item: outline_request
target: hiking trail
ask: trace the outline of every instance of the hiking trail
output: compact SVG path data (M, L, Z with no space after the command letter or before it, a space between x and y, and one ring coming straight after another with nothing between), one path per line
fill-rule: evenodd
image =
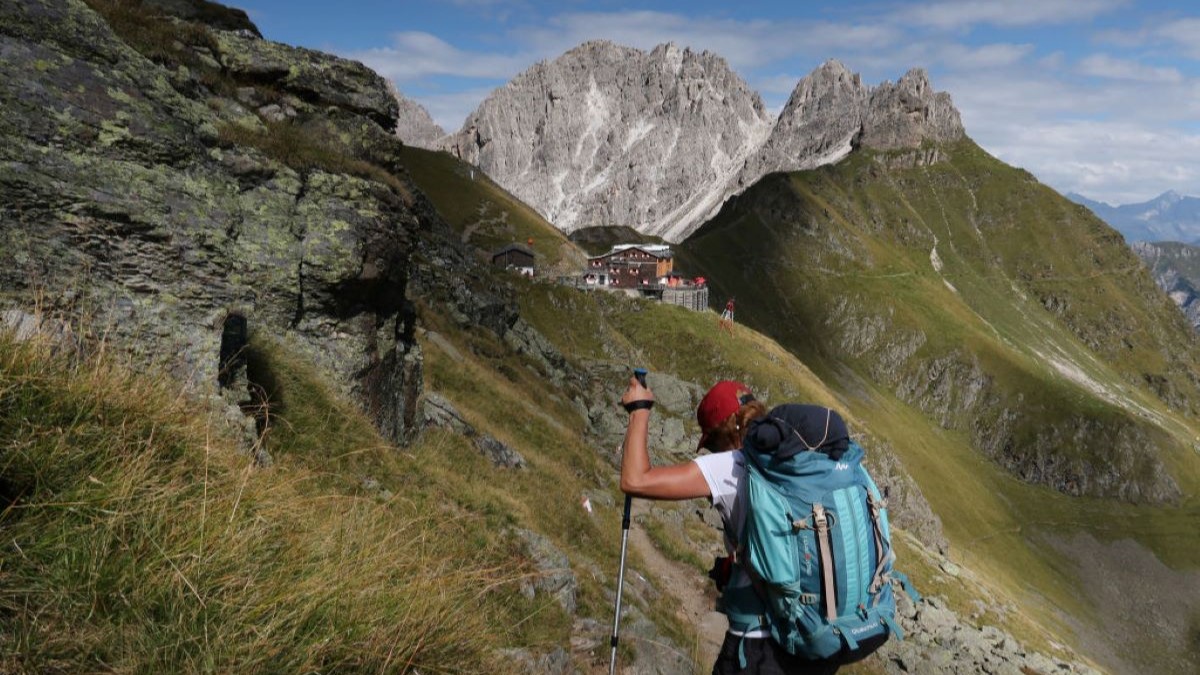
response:
M725 616L715 610L716 591L713 582L690 566L668 559L656 548L643 528L638 526L635 521L629 532L630 544L642 559L646 571L661 584L659 591L677 601L677 614L684 623L695 627L697 641L693 653L702 672L707 672L719 652L727 625ZM631 514L635 518L648 512L652 502L635 498Z

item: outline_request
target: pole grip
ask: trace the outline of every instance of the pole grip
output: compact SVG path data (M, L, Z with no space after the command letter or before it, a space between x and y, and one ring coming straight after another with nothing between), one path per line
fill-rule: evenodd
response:
M625 496L622 523L622 530L629 530L631 519L631 507L632 497L627 494Z
M646 380L646 376L648 373L647 369L643 368L635 368L633 372L635 377L641 386L646 387L647 385Z

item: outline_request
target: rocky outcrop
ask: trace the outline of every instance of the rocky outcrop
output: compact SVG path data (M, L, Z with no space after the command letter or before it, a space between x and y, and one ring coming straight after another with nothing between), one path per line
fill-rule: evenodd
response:
M717 54L698 53L669 44L645 52L605 42L589 42L552 61L539 63L491 94L467 120L461 130L444 141L446 149L475 164L565 232L592 225L629 224L644 232L677 236L720 206L727 184L766 137L771 123L761 101Z
M540 593L548 595L554 599L568 616L574 615L577 607L578 581L571 569L569 558L546 537L534 531L519 528L515 533L537 572L522 583L522 593L532 600Z
M1184 314L1193 327L1200 331L1200 247L1174 242L1136 242L1131 245L1133 250L1149 269L1157 285L1167 293Z
M381 181L315 159L298 161L271 146L273 128L223 92L265 85L295 94L297 125L312 122L330 105L389 139L397 105L380 79L357 63L217 30L205 39L232 79L217 86L207 73L161 66L137 53L82 3L58 0L0 4L0 99L5 111L0 126L0 304L84 319L86 327L145 362L173 372L199 393L216 394L228 381L222 339L259 333L280 337L334 376L334 382L361 402L387 436L402 443L415 429L422 370L412 334L415 317L406 299L418 231L435 227L430 210L416 201L401 180ZM235 144L226 135L240 129L257 143Z
M496 466L504 468L524 468L526 463L523 457L513 448L492 436L479 432L465 420L451 402L435 392L426 392L424 400L424 425L445 428L471 439L478 450Z
M1089 675L1100 675L1096 669L1080 661L1078 656L1056 657L1033 651L1020 643L1009 633L990 625L977 626L952 611L940 597L925 598L913 603L902 589L896 588L897 618L906 635L904 640L889 640L872 658L882 660L887 675L914 673L934 675L957 675L967 673L1053 673Z
M242 81L279 88L298 95L306 102L317 107L333 106L365 116L388 130L395 130L400 106L383 78L359 62L333 57L325 53L286 45L236 33L214 32L218 60L225 71Z
M886 82L872 89L837 61L828 61L799 82L777 120L768 120L759 97L717 56L664 45L648 53L603 42L585 44L548 63L540 63L492 94L454 135L440 141L445 148L478 166L565 232L598 225L622 225L679 242L715 212L725 200L772 172L803 170L838 161L857 146L886 151L919 149L926 142L956 141L964 135L959 115L947 94L934 92L925 71L914 68L896 83ZM939 161L938 153L925 153L918 158L922 162Z
M885 82L873 89L863 84L860 77L835 60L830 60L800 80L776 122L770 136L760 150L751 157L738 180L739 187L749 187L769 172L806 170L838 161L856 146L886 151L919 149L926 141L949 142L965 136L959 114L945 92L934 92L923 69L912 69L896 83ZM935 154L926 157L924 161L937 161Z
M200 23L221 30L241 32L258 37L262 37L258 28L249 18L244 10L230 7L208 0L142 0L143 7L159 11L167 15L187 21Z
M396 134L405 144L426 149L435 149L438 145L438 141L446 135L445 131L435 123L426 109L415 101L406 97L393 87L390 88L398 104L398 120L396 130Z
M920 147L925 141L950 142L963 138L965 134L959 113L946 92L934 92L925 69L914 68L895 83L885 82L872 91L863 115L862 132L859 142L863 147L885 150L911 149Z

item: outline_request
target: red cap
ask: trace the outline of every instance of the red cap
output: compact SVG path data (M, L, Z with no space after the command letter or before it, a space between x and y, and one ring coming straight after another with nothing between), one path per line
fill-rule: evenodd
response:
M702 432L698 448L703 448L709 437L711 432L720 426L743 405L742 397L752 393L746 385L739 382L728 380L718 382L711 387L702 399L697 409L697 420Z

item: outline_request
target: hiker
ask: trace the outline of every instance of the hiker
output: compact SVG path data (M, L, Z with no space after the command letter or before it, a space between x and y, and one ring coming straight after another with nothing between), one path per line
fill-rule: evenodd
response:
M727 380L716 383L705 395L697 408L697 420L702 433L697 451L705 449L711 453L683 463L657 467L651 466L647 446L648 427L655 394L632 377L620 402L630 411L621 466L621 490L634 497L663 500L709 498L723 520L727 553L733 556L745 521L745 490L739 490L746 477L745 458L741 449L755 420L766 421L767 411L744 384ZM862 656L812 660L789 654L762 626L738 625L732 617L713 671L713 675L785 674L790 675L829 674ZM812 438L822 451L843 452L850 443L847 430L841 416L826 408L814 406L787 406L788 411L801 417L792 419L798 433ZM761 615L765 610L746 570L739 564L726 564L729 574L723 599L726 615ZM858 654L869 653L888 638L885 634L880 640L864 641Z
M718 324L719 328L726 330L731 336L733 332L734 308L735 302L732 296L727 302L725 307L720 316Z

